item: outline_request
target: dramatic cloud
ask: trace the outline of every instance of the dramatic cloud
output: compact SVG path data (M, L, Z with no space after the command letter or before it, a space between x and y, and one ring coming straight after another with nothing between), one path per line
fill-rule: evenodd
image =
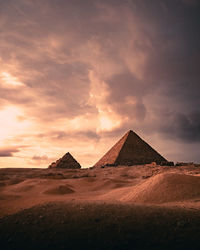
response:
M7 147L3 148L0 148L0 157L13 157L13 153L15 153L20 152L20 149L16 147L12 147L6 148Z
M143 0L76 0L72 1L56 0L21 0L17 1L11 0L6 1L0 0L0 117L2 128L0 132L1 146L29 145L16 155L28 164L35 162L45 167L50 159L57 159L69 150L83 166L91 166L127 129L133 129L148 141L169 160L189 160L200 161L199 155L195 148L200 146L200 102L199 93L200 37L199 33L200 11L199 1L193 0L171 0L167 1L157 0L153 1ZM185 151L181 154L176 146L180 143ZM173 152L168 149L174 145ZM0 162L0 167L6 164ZM37 155L42 158L34 159ZM48 156L47 160L41 157Z
M29 162L29 164L36 165L36 166L40 166L42 164L46 164L47 165L50 159L49 160L48 156L44 155L40 156L38 155L34 155Z
M185 114L178 113L172 116L171 119L168 119L168 124L163 124L162 128L162 132L166 133L166 134L172 138L175 137L175 139L184 140L191 143L194 142L199 142L200 140L200 112L196 112L188 115L183 115Z

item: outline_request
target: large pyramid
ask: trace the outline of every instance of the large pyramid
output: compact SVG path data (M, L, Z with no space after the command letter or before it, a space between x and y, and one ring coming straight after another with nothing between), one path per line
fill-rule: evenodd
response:
M49 167L50 168L54 168L71 169L80 169L81 167L81 165L74 159L72 155L69 152L67 153L61 158L55 162L51 163Z
M130 130L97 162L94 166L96 167L105 166L111 166L124 165L128 166L140 164L146 164L150 163L155 162L160 165L162 162L166 162L168 161L164 158L149 145L139 137L136 133L131 130Z

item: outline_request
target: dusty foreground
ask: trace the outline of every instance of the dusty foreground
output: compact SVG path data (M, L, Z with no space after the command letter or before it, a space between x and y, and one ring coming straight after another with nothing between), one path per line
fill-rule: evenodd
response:
M149 165L142 166L79 170L18 169L0 169L0 243L1 249L200 249L200 166L172 167L164 167Z

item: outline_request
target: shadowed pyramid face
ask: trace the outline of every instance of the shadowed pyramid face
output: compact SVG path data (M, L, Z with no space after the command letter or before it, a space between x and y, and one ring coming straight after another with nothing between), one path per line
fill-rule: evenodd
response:
M81 168L80 164L74 159L72 155L69 152L67 153L61 158L54 163L53 163L48 167L51 168L62 168L73 169L77 169Z
M98 161L95 165L96 166L113 165L128 165L145 164L153 162L159 163L168 161L164 158L158 153L149 145L144 141L135 133L131 130L130 130Z

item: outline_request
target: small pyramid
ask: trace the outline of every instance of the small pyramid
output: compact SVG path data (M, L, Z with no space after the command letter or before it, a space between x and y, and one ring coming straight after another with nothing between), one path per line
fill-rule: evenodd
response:
M48 168L54 168L71 169L80 169L81 167L81 165L74 159L72 155L69 152L67 153L61 158L55 162L51 163Z
M123 165L128 166L140 164L148 164L154 162L158 163L156 164L160 164L163 162L167 162L167 160L163 157L144 141L134 132L130 130L97 162L94 166L95 167L108 166L112 166Z

